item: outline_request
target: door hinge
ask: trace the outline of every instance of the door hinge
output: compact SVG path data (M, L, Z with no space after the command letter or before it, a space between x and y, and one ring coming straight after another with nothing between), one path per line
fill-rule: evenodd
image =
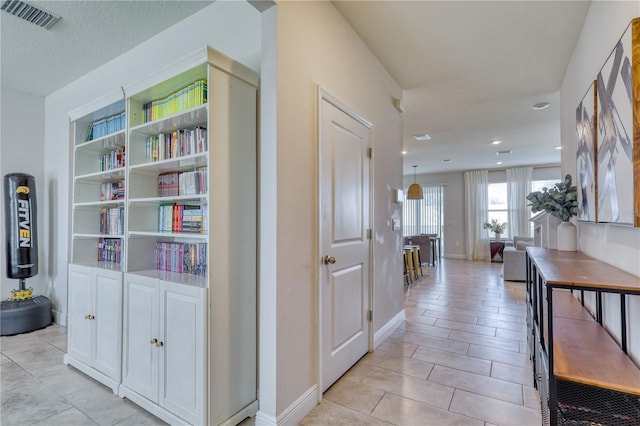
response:
M373 318L373 312L372 310L368 310L367 315L367 321L371 322Z
M372 157L372 148L370 147L368 148L367 149L367 157L371 159Z
M366 234L367 239L370 240L372 239L372 229L367 229Z

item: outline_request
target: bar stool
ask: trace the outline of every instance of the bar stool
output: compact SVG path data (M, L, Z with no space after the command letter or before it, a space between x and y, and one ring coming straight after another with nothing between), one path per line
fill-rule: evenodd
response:
M415 270L413 262L413 258L412 249L413 248L405 247L404 252L405 261L407 266L407 273L410 282L413 282L415 275Z
M415 279L419 279L419 276L423 276L422 265L420 253L420 246L413 246L413 262L415 275Z

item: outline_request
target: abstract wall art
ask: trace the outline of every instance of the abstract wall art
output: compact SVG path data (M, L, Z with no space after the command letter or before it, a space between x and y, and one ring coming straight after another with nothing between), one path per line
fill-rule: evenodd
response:
M592 222L597 222L597 207L596 203L597 191L596 181L597 177L596 157L597 121L596 81L594 81L576 109L576 130L577 142L576 161L577 165L578 207L578 214L577 218L579 221Z
M597 221L601 223L611 223L635 226L640 226L640 17L633 20L620 39L597 76L597 147L596 151L597 171Z

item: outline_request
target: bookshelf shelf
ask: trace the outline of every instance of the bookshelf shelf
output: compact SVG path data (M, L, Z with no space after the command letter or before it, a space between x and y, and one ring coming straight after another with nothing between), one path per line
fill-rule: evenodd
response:
M203 233L175 232L166 232L144 231L129 231L128 234L129 237L157 237L166 239L171 238L178 240L200 240L205 241L208 239L208 235Z
M164 281L168 281L194 287L203 288L207 288L207 279L208 278L191 274L178 273L154 269L149 269L145 270L133 271L128 272L133 275L152 278Z
M189 171L197 168L206 166L208 161L208 153L206 152L196 154L152 162L146 162L138 164L134 164L130 166L130 173L145 172L155 172L178 171Z
M170 132L184 128L188 128L197 126L207 122L208 116L208 111L207 104L203 104L186 110L160 119L138 125L130 129L130 134L137 134L146 136L157 135L155 134Z
M74 204L74 208L78 209L82 208L103 207L122 206L125 202L124 198L119 200L106 200L102 201L84 202L79 202Z
M129 205L139 205L158 206L162 204L171 203L187 203L192 201L195 203L206 203L207 198L207 194L198 194L196 195L183 195L164 197L159 197L137 198L129 199Z
M126 138L126 130L124 129L89 141L77 143L75 146L75 150L79 150L100 153L105 153L117 146L125 146Z
M104 171L100 171L78 175L74 178L76 182L83 182L81 181L99 183L111 181L117 179L124 179L125 175L125 167L120 168L112 169Z
M82 350L70 346L64 360L171 424L236 424L257 411L256 387L256 268L257 236L256 115L258 74L207 46L123 89L127 97L121 101L113 94L71 112L73 156L71 250L69 273L70 301L90 287L97 306L109 305L117 313L119 347L116 359L122 361L108 376L96 362L78 358ZM165 356L157 356L158 347L149 344L150 339L164 340L163 334L176 332L190 341L179 346L164 345ZM69 315L78 319L70 322L69 336L86 329L82 307L70 304ZM112 284L110 292L101 293L101 286ZM115 229L117 236L102 232ZM98 278L108 275L110 284ZM185 369L184 362L194 367Z
M119 234L120 235L115 235L96 233L74 233L73 236L74 239L95 239L99 238L118 239L123 239L125 235Z

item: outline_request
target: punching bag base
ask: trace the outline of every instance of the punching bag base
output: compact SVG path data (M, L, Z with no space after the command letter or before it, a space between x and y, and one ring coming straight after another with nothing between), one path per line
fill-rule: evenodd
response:
M44 296L37 296L30 299L22 300L5 300L0 303L0 336L7 336L29 332L46 327L52 323L52 306L50 300Z

